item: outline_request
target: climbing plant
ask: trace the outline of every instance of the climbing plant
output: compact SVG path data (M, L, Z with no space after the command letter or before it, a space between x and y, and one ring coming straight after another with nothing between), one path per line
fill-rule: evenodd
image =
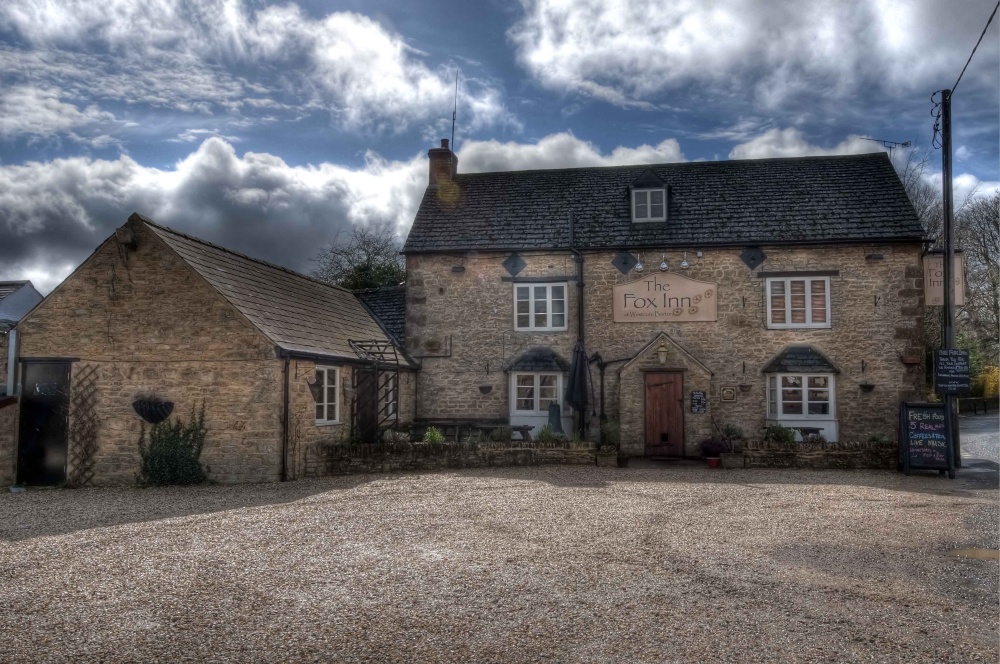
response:
M184 425L179 418L152 426L147 437L145 423L140 428L139 448L141 459L140 483L149 485L194 484L203 482L206 478L200 459L207 432L205 425L204 404L197 414L193 406L188 423Z

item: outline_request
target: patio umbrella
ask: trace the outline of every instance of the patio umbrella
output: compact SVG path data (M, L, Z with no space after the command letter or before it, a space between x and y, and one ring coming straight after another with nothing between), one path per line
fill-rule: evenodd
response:
M581 415L579 428L582 435L583 424L586 412L588 384L588 362L582 342L578 340L574 346L568 380L565 395L565 401L569 404Z

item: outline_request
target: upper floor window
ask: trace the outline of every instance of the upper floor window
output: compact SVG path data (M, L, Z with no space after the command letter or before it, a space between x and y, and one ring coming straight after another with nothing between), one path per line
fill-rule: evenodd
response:
M790 278L769 278L766 283L767 293L767 320L769 328L830 328L830 277L800 278Z
M339 424L339 383L340 370L336 367L330 367L316 366L316 377L318 388L318 399L316 399L316 424Z
M633 189L632 194L632 218L634 222L666 221L666 189Z
M554 331L567 329L566 320L566 284L516 284L514 288L515 294L515 330Z

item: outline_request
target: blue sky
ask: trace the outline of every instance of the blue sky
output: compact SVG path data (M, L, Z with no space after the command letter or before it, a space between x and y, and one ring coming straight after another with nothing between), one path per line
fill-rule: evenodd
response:
M459 77L457 144L461 172L569 166L852 153L881 149L863 136L913 142L919 155L932 149L931 92L953 85L995 4L992 0L967 0L943 10L937 1L700 0L578 0L269 3L257 0L145 0L5 0L0 13L0 279L29 278L47 292L135 210L183 231L304 272L320 247L351 224L393 223L404 235L426 183L426 150L450 132L455 76ZM981 193L999 188L998 25L995 20L955 93L954 114L957 199L976 186ZM940 151L931 153L930 181L940 168Z

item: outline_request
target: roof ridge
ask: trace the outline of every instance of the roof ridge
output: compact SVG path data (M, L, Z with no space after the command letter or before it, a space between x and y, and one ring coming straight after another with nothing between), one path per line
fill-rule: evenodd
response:
M22 285L30 283L30 280L10 280L8 281L0 281L0 286L5 286Z
M282 266L257 258L248 255L174 229L156 222L138 213L133 213L135 217L149 225L172 234L247 260L257 263L330 288L342 291L349 294L354 294L349 289L320 280Z
M872 152L841 155L806 155L794 157L778 157L714 160L703 160L667 162L593 166L576 166L557 168L545 168L514 170L502 170L462 173L455 174L457 178L486 175L555 172L591 171L606 170L621 170L641 168L649 169L665 167L705 165L718 165L734 163L789 162L798 162L812 160L833 160L867 158L883 155L888 158L887 152L876 150Z

